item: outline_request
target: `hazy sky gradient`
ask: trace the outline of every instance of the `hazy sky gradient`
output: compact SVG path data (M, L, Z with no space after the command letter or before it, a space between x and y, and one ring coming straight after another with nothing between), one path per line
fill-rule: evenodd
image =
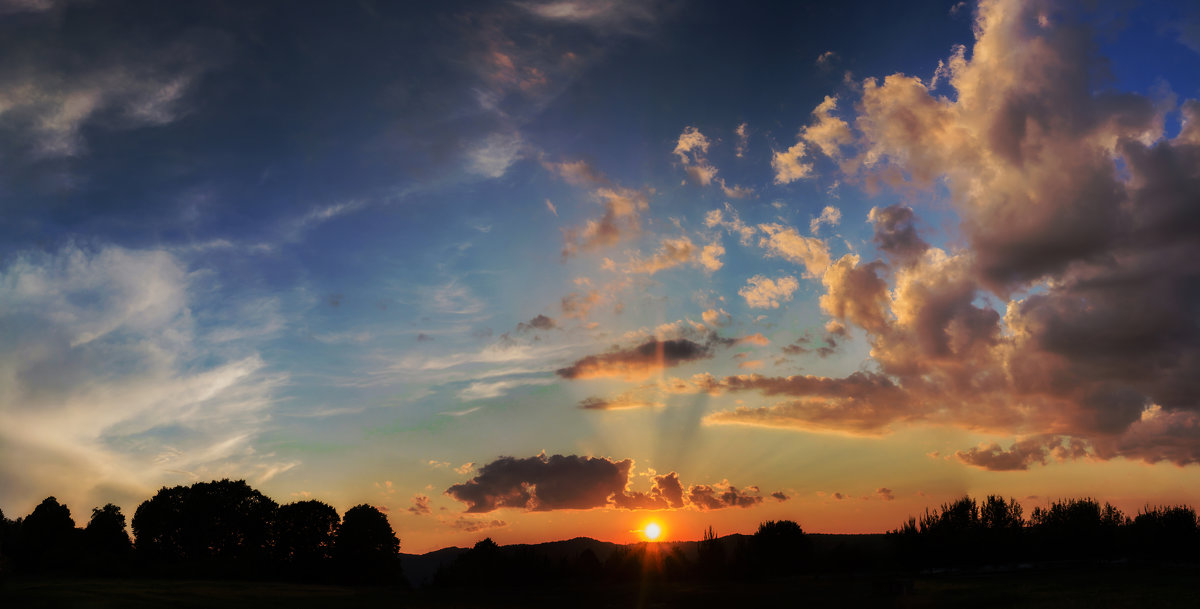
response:
M1030 508L1055 497L1093 495L1134 513L1143 503L1200 502L1200 18L1186 3L1020 1L734 5L716 2L100 2L0 0L0 338L0 508L23 515L48 494L68 503L80 523L91 507L114 501L129 514L159 487L224 477L244 479L282 503L312 496L343 510L363 501L386 510L408 553L471 543L487 534L505 544L585 535L625 542L653 515L673 539L749 530L765 519L789 518L816 532L881 531L961 493L1014 495Z

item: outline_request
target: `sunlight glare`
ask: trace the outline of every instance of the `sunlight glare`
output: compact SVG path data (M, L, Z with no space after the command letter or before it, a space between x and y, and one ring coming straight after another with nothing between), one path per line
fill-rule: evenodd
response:
M652 522L647 524L644 530L644 534L647 540L652 541L656 541L661 536L662 532L661 527L656 523Z

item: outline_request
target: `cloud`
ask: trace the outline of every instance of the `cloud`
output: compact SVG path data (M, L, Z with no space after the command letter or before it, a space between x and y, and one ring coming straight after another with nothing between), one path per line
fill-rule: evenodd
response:
M111 246L91 250L70 245L54 252L16 252L0 270L0 392L0 503L24 505L52 493L73 505L92 505L144 496L187 471L194 476L239 477L264 482L296 466L297 462L254 451L255 441L269 419L276 391L287 381L285 376L270 372L256 348L257 341L271 337L252 328L261 319L238 320L239 298L208 309L204 325L197 322L192 310L213 296L206 275L192 273L178 258L164 250L134 250Z
M888 326L887 308L889 304L888 285L878 274L885 266L877 261L862 266L857 255L847 254L828 267L821 280L827 291L819 299L821 309L838 320L849 321L871 332L880 333L885 331Z
M616 494L612 497L615 507L626 509L657 509L680 508L684 506L683 488L676 473L671 471L669 474L654 476L651 489L648 493L632 491Z
M642 344L628 349L616 349L604 354L587 356L577 361L572 365L558 370L556 374L568 379L584 379L613 377L634 380L644 379L665 369L688 362L712 357L712 350L710 346L697 343L687 339L660 340L652 339Z
M406 510L415 515L428 515L432 513L432 509L430 505L430 498L427 496L418 494L413 496L413 505Z
M585 509L605 507L611 495L623 493L633 460L612 461L604 458L556 455L543 455L523 459L502 457L481 467L476 476L466 482L449 487L445 493L467 505L467 513L487 513L499 508L517 508L532 511L545 511L561 509Z
M715 327L721 327L727 325L731 322L731 315L723 309L709 309L702 312L701 317L704 322L709 325Z
M573 318L582 320L587 318L591 310L600 301L600 295L598 291L593 290L585 293L572 292L565 296L561 300L561 309L564 317L569 319Z
M582 251L589 251L610 246L641 233L640 213L648 208L648 200L646 194L640 191L618 187L603 187L595 190L591 195L604 207L604 213L600 218L588 220L582 227L572 227L564 231L564 247L562 252L565 259Z
M745 298L748 305L753 308L779 308L780 304L791 300L794 292L799 288L799 284L795 277L787 276L773 279L760 275L756 275L747 280L747 285L740 289L738 293Z
M841 147L850 144L854 141L854 137L847 122L831 114L837 108L837 97L826 96L821 104L816 107L812 113L815 119L813 123L801 129L800 136L802 140L814 146L827 156L835 160L842 158Z
M609 185L610 181L604 175L588 162L583 160L564 162L551 162L543 161L542 166L554 173L566 182L575 186L594 187Z
M767 235L760 239L759 246L767 249L768 255L781 257L804 267L804 277L809 278L820 277L830 263L830 256L827 245L820 239L800 235L794 228L775 223L757 225L760 230Z
M702 268L709 272L714 272L724 267L721 258L726 252L725 248L718 242L714 242L703 247L700 253L699 263Z
M583 400L579 403L579 408L586 410L620 410L646 408L658 408L665 405L660 402L652 402L639 399L629 394L623 394L613 398L590 397Z
M522 322L517 325L517 332L527 332L537 330L550 330L558 327L555 320L543 314L539 314L527 322Z
M829 69L838 60L838 54L831 50L823 52L819 55L815 62L817 66L823 69Z
M747 150L749 137L748 124L743 122L736 127L735 132L737 139L735 150L735 157L742 158Z
M770 496L780 502L789 501L790 497L781 491L771 492Z
M772 156L771 165L775 173L774 182L778 184L788 184L801 179L812 177L813 165L803 163L799 160L805 155L806 148L804 142L798 142L785 151L774 151Z
M732 206L726 203L724 210L710 210L705 217L705 225L710 228L721 227L733 234L737 234L742 245L749 245L756 232L755 228L744 223Z
M750 491L752 494L741 491L725 482L717 485L694 485L689 488L687 494L687 499L690 504L702 511L721 509L732 507L747 508L762 504L763 498L757 494L759 490L755 487L751 487Z
M552 379L525 378L519 379L489 382L483 381L473 382L457 393L458 398L464 401L471 401L496 398L507 394L509 390L523 386L534 386L552 384Z
M660 271L676 267L694 261L700 252L688 237L684 236L677 238L665 238L661 240L659 249L650 259L633 258L627 266L628 272L652 275Z
M459 516L454 520L449 522L449 526L454 529L467 532L476 532L489 529L507 527L507 522L496 519L483 519L471 518L464 516Z
M874 226L874 234L873 239L879 249L885 253L897 265L909 265L918 259L930 247L917 233L914 225L915 215L911 208L899 204L883 208L872 207L867 218Z
M472 146L467 153L468 167L470 171L483 177L494 178L502 177L507 171L509 167L519 159L524 145L522 138L516 133L495 133L486 137Z
M892 501L895 499L894 492L890 489L885 487L881 487L876 490L876 495L883 501Z
M825 206L818 217L814 218L810 221L810 232L815 235L819 232L821 225L832 226L837 226L840 222L841 218L841 214L840 210L832 206Z

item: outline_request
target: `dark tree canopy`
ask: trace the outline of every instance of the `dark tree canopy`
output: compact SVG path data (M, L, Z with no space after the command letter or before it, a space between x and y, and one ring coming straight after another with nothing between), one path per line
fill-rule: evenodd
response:
M380 581L399 576L399 542L385 514L373 506L361 504L347 510L337 534L333 555L349 578Z
M79 539L78 533L68 507L59 503L55 497L47 497L22 522L20 529L20 536L18 553L22 562L26 567L34 569L54 569L70 565L78 554Z
M790 573L800 568L807 558L808 540L799 524L790 520L762 522L751 540L751 548L759 571L765 573Z
M100 508L93 508L91 519L85 529L85 540L89 553L95 556L107 558L122 558L130 552L132 545L126 530L126 518L118 506L110 503Z
M275 526L275 548L277 557L284 562L302 564L323 560L331 557L340 522L340 517L334 508L322 502L314 500L307 500L284 505L278 509Z
M189 487L162 488L154 497L140 505L135 513L133 524L138 550L150 558L165 560L243 560L265 558L271 542L271 530L278 504L243 481L222 480L196 483Z

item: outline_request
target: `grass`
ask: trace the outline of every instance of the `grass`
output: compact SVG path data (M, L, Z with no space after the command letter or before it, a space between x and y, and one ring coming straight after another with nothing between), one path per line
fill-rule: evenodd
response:
M974 608L1022 607L1064 609L1079 607L1140 608L1196 607L1195 591L1200 585L1200 567L1113 565L1032 570L990 574L920 576L914 578L873 575L808 576L751 582L658 583L645 587L635 583L581 588L563 586L501 591L406 591L401 589L259 582L167 580L32 579L10 581L0 589L0 607L101 609L110 607L140 609L165 607L226 609L378 607L428 609L459 607L675 607L700 608L782 604L786 606L828 604L853 607L937 608L970 606Z

